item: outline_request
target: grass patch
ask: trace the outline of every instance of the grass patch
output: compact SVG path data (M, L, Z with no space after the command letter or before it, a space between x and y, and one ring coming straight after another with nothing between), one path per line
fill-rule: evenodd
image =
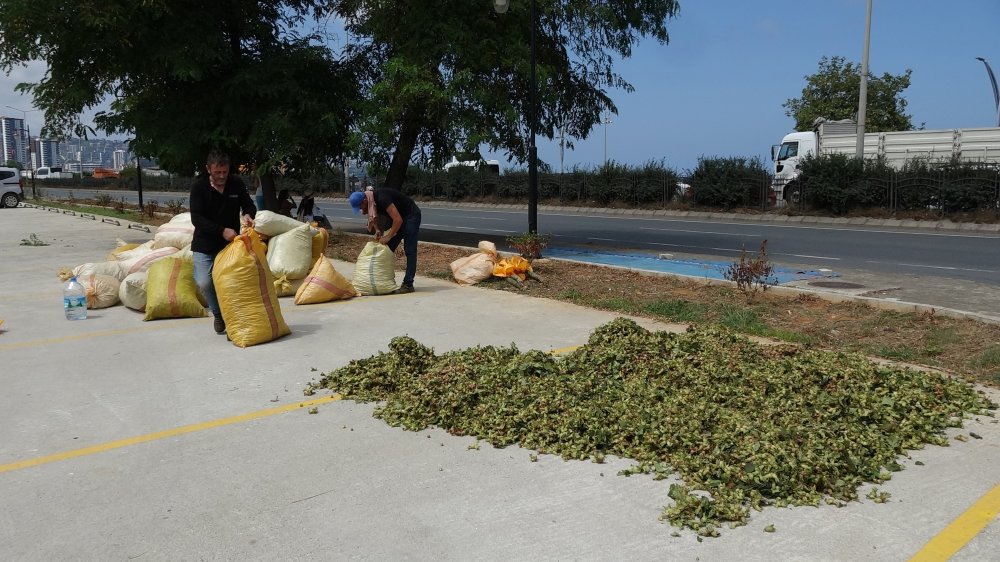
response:
M582 293L578 290L574 289L570 289L568 290L564 290L559 292L555 295L557 299L571 301L575 302L581 300L583 297Z
M923 338L924 344L929 347L943 347L962 342L962 337L953 327L932 327Z
M597 307L609 310L630 314L637 314L640 310L640 306L632 299L624 297L612 297L598 300L594 303Z
M722 326L737 332L763 336L767 334L768 328L757 312L740 305L724 304L720 308L718 321L717 323Z
M764 335L768 337L787 342L805 345L812 345L816 339L811 336L800 332L796 332L780 329L766 328Z
M877 346L872 349L872 353L877 356L893 360L911 362L918 360L919 354L912 348L904 345L902 346Z
M81 213L86 213L103 216L109 216L117 218L122 218L138 222L142 222L145 218L143 215L136 211L119 211L112 209L90 205L68 203L59 201L45 200L38 203L49 207L67 210L72 210Z
M666 318L677 322L690 323L699 322L703 320L705 316L705 306L685 300L677 299L668 301L656 301L645 304L642 308L643 312L658 317Z
M991 369L1000 368L1000 345L992 345L976 356L972 359L971 364L975 367L983 369Z

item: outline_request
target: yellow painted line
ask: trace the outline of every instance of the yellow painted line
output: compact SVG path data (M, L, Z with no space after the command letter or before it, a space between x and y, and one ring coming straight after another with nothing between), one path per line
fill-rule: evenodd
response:
M550 350L548 353L554 355L560 355L570 353L581 347L581 346L577 345L575 346L571 346L560 348Z
M915 562L945 561L953 556L995 519L1000 511L1000 484L983 496L924 546L910 561Z
M296 403L216 420L188 425L162 431L55 454L6 464L0 465L0 473L22 469L108 451L119 448L148 442L174 436L196 432L227 425L244 422L307 407L324 404L340 400L342 396L334 394L330 396Z
M7 344L0 344L0 351L7 350L21 349L34 347L102 337L114 336L130 334L138 332L144 332L167 329L180 326L180 323L173 322L156 325L133 328L111 330L107 330L50 338Z

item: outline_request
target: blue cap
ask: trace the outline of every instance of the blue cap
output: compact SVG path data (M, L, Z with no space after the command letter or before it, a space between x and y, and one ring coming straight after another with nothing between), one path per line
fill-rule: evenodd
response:
M365 194L362 192L353 192L349 197L349 202L354 211L355 215L361 212L361 203L365 198Z

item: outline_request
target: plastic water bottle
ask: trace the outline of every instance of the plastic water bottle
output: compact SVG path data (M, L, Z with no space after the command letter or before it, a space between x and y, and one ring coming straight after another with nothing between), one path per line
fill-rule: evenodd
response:
M69 281L64 288L64 309L65 315L68 320L82 320L87 318L87 304L85 290L74 275Z

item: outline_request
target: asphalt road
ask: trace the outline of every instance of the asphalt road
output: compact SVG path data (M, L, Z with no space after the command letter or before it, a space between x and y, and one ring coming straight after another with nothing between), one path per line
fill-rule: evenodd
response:
M667 254L677 260L700 260L732 263L744 248L753 254L766 239L768 256L775 265L790 270L831 271L840 286L826 289L833 293L874 298L880 303L918 303L943 311L969 312L981 319L1000 321L1000 233L999 225L955 225L883 220L814 218L703 213L670 213L659 211L604 210L542 207L539 212L539 231L552 235L551 246L648 255ZM433 201L420 203L423 215L421 241L475 247L481 239L492 240L502 252L511 250L505 238L527 230L526 208L515 205L482 206ZM325 215L335 227L354 233L364 233L363 220L341 199L317 199L316 212ZM184 192L146 192L143 199L162 203L186 199ZM111 196L136 202L137 193L113 191ZM44 194L53 197L67 197L69 190L45 189ZM816 289L820 286L805 281L784 284ZM76 198L91 197L92 191L73 190Z
M552 246L606 247L651 252L677 253L731 259L744 250L755 252L766 239L769 257L777 264L810 265L814 268L855 269L890 274L914 274L963 280L1000 286L1000 233L942 231L797 224L770 224L751 220L677 218L668 216L630 216L542 210L539 214L539 231L553 235ZM487 237L501 244L504 237L527 230L525 209L457 206L435 202L422 204L422 230L435 232L424 237L428 240L445 241L454 233L463 241ZM317 201L319 208L330 220L351 223L353 215L344 200ZM185 193L144 193L144 199L157 201L186 200ZM135 192L108 192L131 201L138 200ZM70 190L46 189L48 195L65 198ZM84 197L89 191L75 190L75 197Z

